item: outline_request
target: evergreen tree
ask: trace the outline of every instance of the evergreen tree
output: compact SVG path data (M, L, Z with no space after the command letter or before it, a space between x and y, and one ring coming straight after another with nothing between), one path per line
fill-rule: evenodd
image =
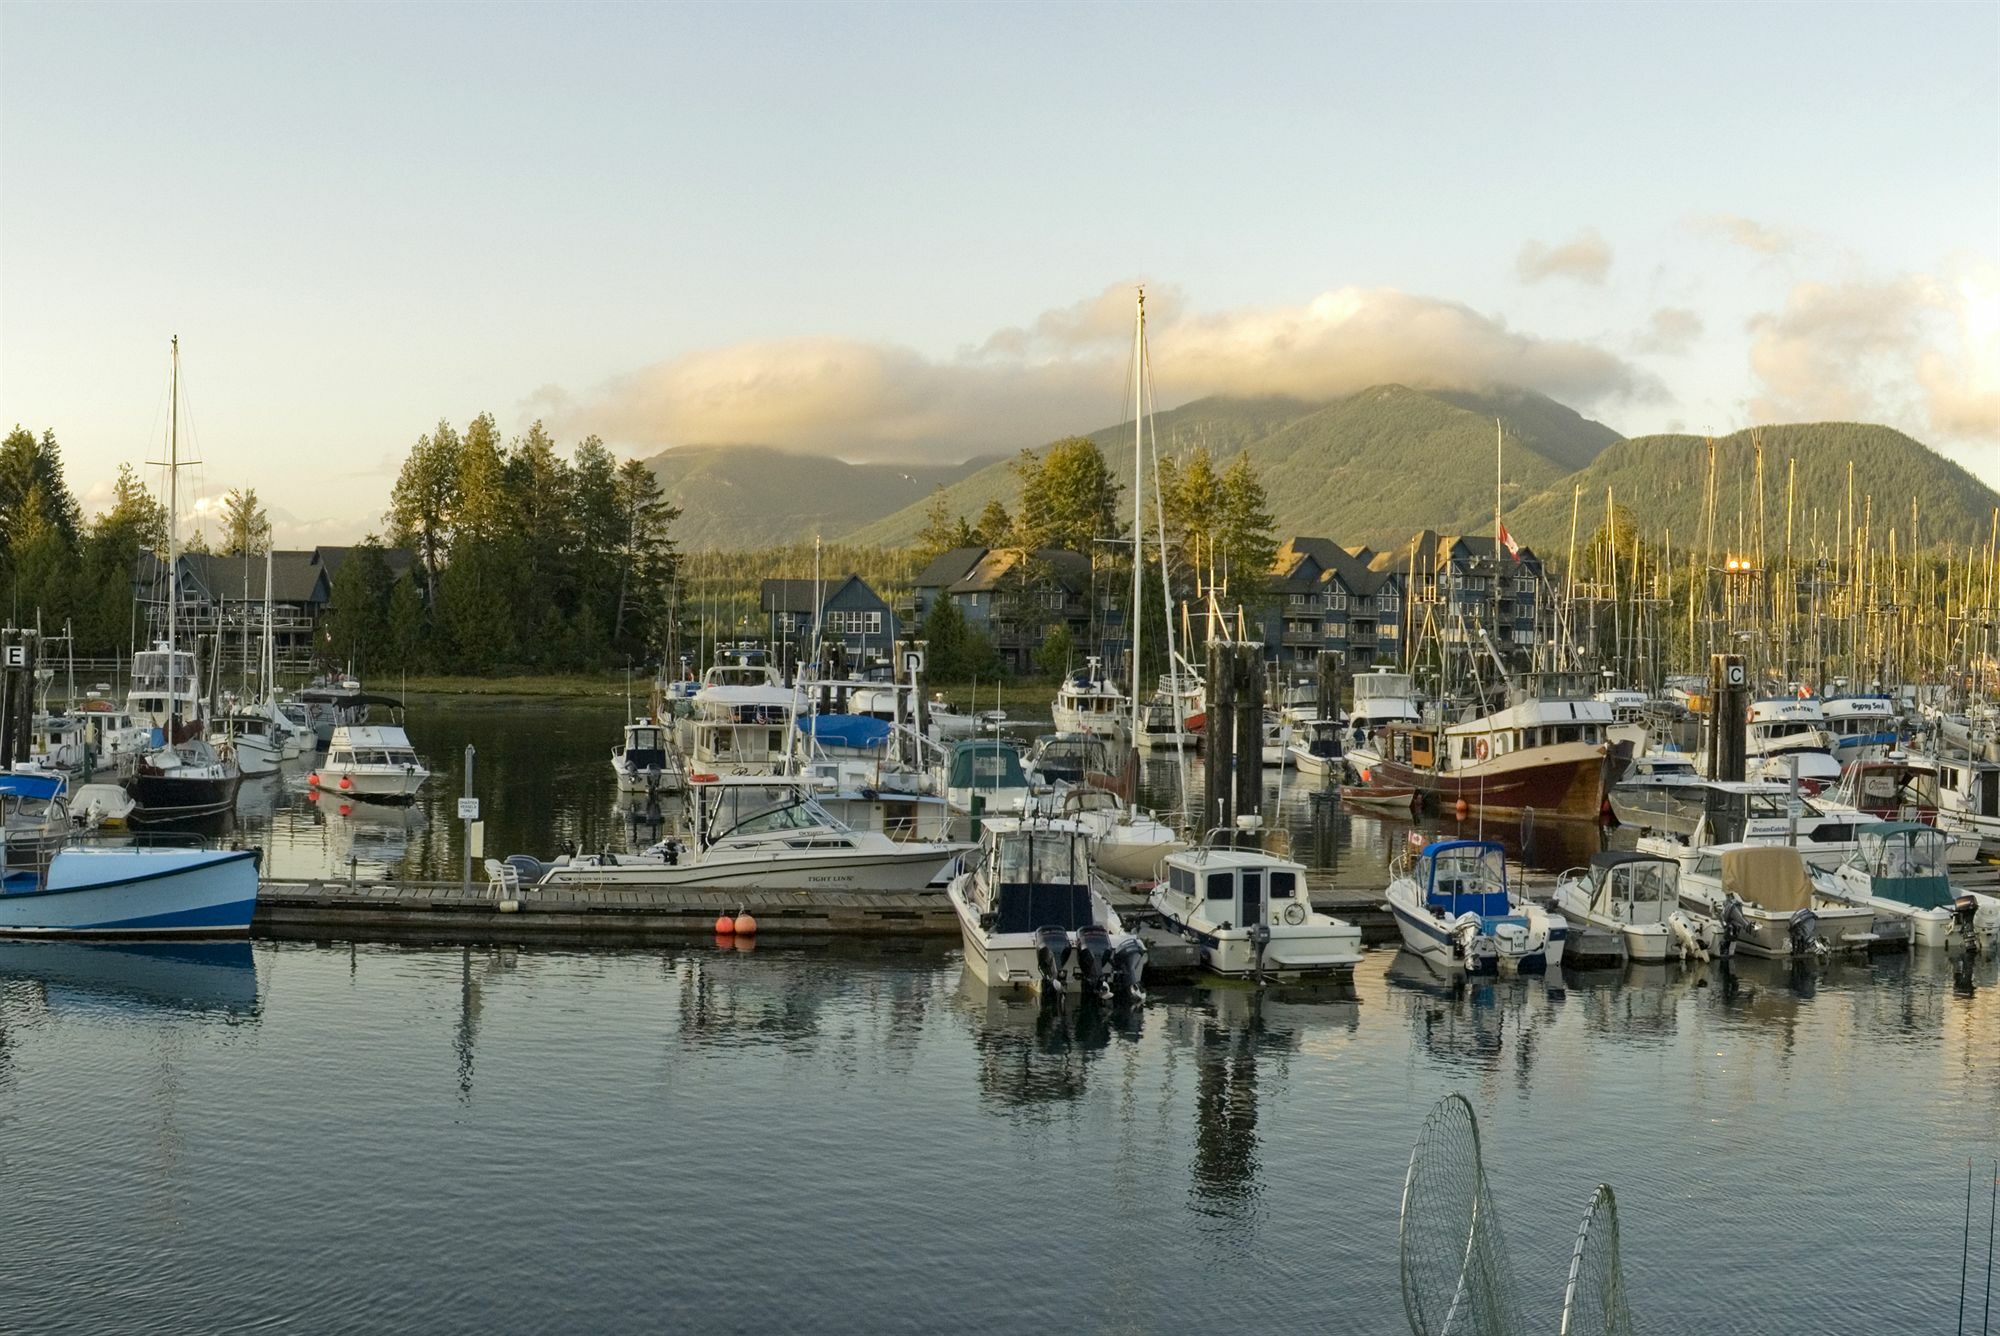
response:
M987 503L968 535L973 541L965 546L1007 547L1013 539L1014 522L1004 505L996 498Z
M915 543L919 562L926 563L956 546L957 528L963 524L962 518L956 517L950 511L943 486L935 487L926 508L924 528L920 532Z
M225 493L222 502L221 533L223 555L236 556L248 555L259 556L270 550L272 534L271 523L253 488L239 488Z
M663 606L667 586L674 573L675 551L667 529L681 511L667 502L657 475L641 460L628 460L616 470L617 495L623 524L620 547L621 577L611 636L612 646L638 658L653 646L654 619Z
M1118 514L1118 498L1122 488L1113 478L1097 443L1085 437L1070 437L1050 444L1042 456L1024 449L1013 468L1021 482L1020 511L1014 527L1017 545L1029 548L1050 547L1088 553L1097 539L1120 537L1125 531Z
M454 534L461 502L460 467L461 439L448 421L441 419L433 432L420 436L403 464L392 491L388 517L391 541L414 550L421 566L426 597L435 597L442 568Z
M963 668L968 630L962 611L949 596L941 595L927 612L922 623L921 636L927 642L925 673L934 682L949 683L963 680Z

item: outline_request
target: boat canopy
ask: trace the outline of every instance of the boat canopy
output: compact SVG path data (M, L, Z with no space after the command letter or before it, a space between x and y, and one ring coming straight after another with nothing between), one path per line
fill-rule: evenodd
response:
M1872 894L1925 908L1938 908L1950 904L1953 898L1946 870L1948 835L1930 826L1905 822L1886 822L1862 827L1857 831L1858 859L1870 878Z
M1788 846L1738 846L1725 849L1721 855L1721 882L1723 890L1773 913L1792 913L1811 906L1813 887L1804 858L1798 850Z
M66 777L58 773L17 771L0 771L0 795L45 802L60 796L68 789Z
M1635 863L1666 863L1677 866L1672 860L1660 855L1637 851L1604 851L1593 855L1590 860L1590 867L1598 869L1607 869Z
M890 722L870 716L847 714L812 714L800 716L795 722L798 730L821 744L855 750L879 750L886 745L892 730Z
M1011 743L995 739L976 739L958 742L952 749L947 772L947 787L953 789L1022 789L1028 786L1022 767L1019 749Z
M1503 846L1493 841L1459 840L1434 842L1423 849L1427 903L1452 915L1469 912L1492 918L1508 915L1511 911L1507 889Z
M1591 861L1593 889L1590 907L1593 912L1627 918L1631 921L1663 921L1678 905L1679 866L1676 861L1646 853L1616 851L1595 854ZM1646 918L1627 912L1639 906L1646 906L1657 911Z
M994 888L995 931L1004 933L1031 932L1046 925L1073 931L1093 922L1087 840L1076 826L1023 824L990 831L988 876Z

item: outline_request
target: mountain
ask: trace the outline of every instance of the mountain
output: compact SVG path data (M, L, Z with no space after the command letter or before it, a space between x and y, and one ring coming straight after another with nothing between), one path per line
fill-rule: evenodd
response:
M756 446L681 446L648 459L669 500L683 509L673 535L684 550L733 550L778 546L822 535L829 540L907 505L922 503L939 485L949 486L989 465L990 458L949 465L851 464L837 459Z
M1756 510L1756 435L1763 441L1765 540L1767 553L1784 545L1788 472L1796 462L1792 520L1795 544L1803 552L1816 534L1829 548L1846 522L1849 462L1853 465L1853 521L1859 526L1873 497L1873 546L1886 551L1889 529L1897 529L1899 550L1908 551L1915 501L1918 546L1986 544L1999 495L1963 468L1902 433L1880 425L1835 422L1773 426L1716 438L1715 546L1750 548ZM1568 542L1574 496L1579 537L1587 537L1602 524L1607 486L1615 503L1639 516L1650 541L1670 532L1676 550L1701 541L1708 464L1705 438L1685 435L1654 435L1617 442L1577 472L1509 511L1509 530L1546 554L1559 552Z
M1278 532L1338 536L1343 543L1400 541L1416 528L1491 527L1495 416L1507 424L1506 472L1508 504L1539 492L1621 439L1615 431L1533 391L1511 390L1482 395L1435 392L1385 384L1323 404L1283 399L1203 399L1154 417L1163 455L1204 444L1220 464L1247 450L1264 482ZM994 497L1013 508L1019 488L1008 461L1001 461L946 489L949 508L972 518ZM929 497L846 535L861 544L902 544L913 539L924 523ZM1130 485L1133 424L1128 422L1092 432L1119 481Z

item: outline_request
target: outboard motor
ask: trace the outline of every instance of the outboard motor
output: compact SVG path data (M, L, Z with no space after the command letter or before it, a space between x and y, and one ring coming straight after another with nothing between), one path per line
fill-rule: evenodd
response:
M1142 982L1148 949L1138 936L1129 936L1113 950L1110 963L1111 987L1115 996L1122 998L1138 998L1142 996Z
M1264 970L1264 958L1271 936L1271 931L1268 923L1258 922L1249 926L1249 938L1252 950L1253 975L1261 981Z
M1727 897L1722 908L1722 940L1718 954L1724 956L1733 955L1736 941L1751 937L1752 929L1740 899L1732 894Z
M1801 908L1793 913L1788 921L1788 938L1793 956L1824 955L1829 949L1820 937L1817 916L1811 908Z
M1977 929L1978 899L1970 893L1956 896L1950 905L1951 921L1951 935L1964 937L1969 953L1979 954L1982 944Z
M1044 926L1036 931L1037 957L1044 999L1061 996L1065 988L1069 959L1073 948L1067 930L1056 926Z
M1110 971L1112 944L1109 932L1102 926L1094 923L1079 929L1076 935L1076 949L1082 989L1086 994L1102 998L1109 996L1111 990Z

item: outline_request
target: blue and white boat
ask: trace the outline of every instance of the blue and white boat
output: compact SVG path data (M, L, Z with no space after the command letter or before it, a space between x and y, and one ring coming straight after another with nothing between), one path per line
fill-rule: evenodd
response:
M1830 752L1843 767L1858 761L1885 758L1900 746L1899 721L1892 699L1885 695L1841 695L1826 698L1821 707L1826 731L1831 736Z
M1476 973L1553 968L1559 966L1568 930L1565 918L1514 896L1507 883L1503 846L1493 841L1451 840L1430 843L1387 887L1387 901L1407 948L1444 968Z
M258 862L254 850L209 850L201 848L108 846L63 848L31 861L0 860L0 936L207 937L239 936L248 934L258 892ZM0 791L16 780L14 776L0 775Z

